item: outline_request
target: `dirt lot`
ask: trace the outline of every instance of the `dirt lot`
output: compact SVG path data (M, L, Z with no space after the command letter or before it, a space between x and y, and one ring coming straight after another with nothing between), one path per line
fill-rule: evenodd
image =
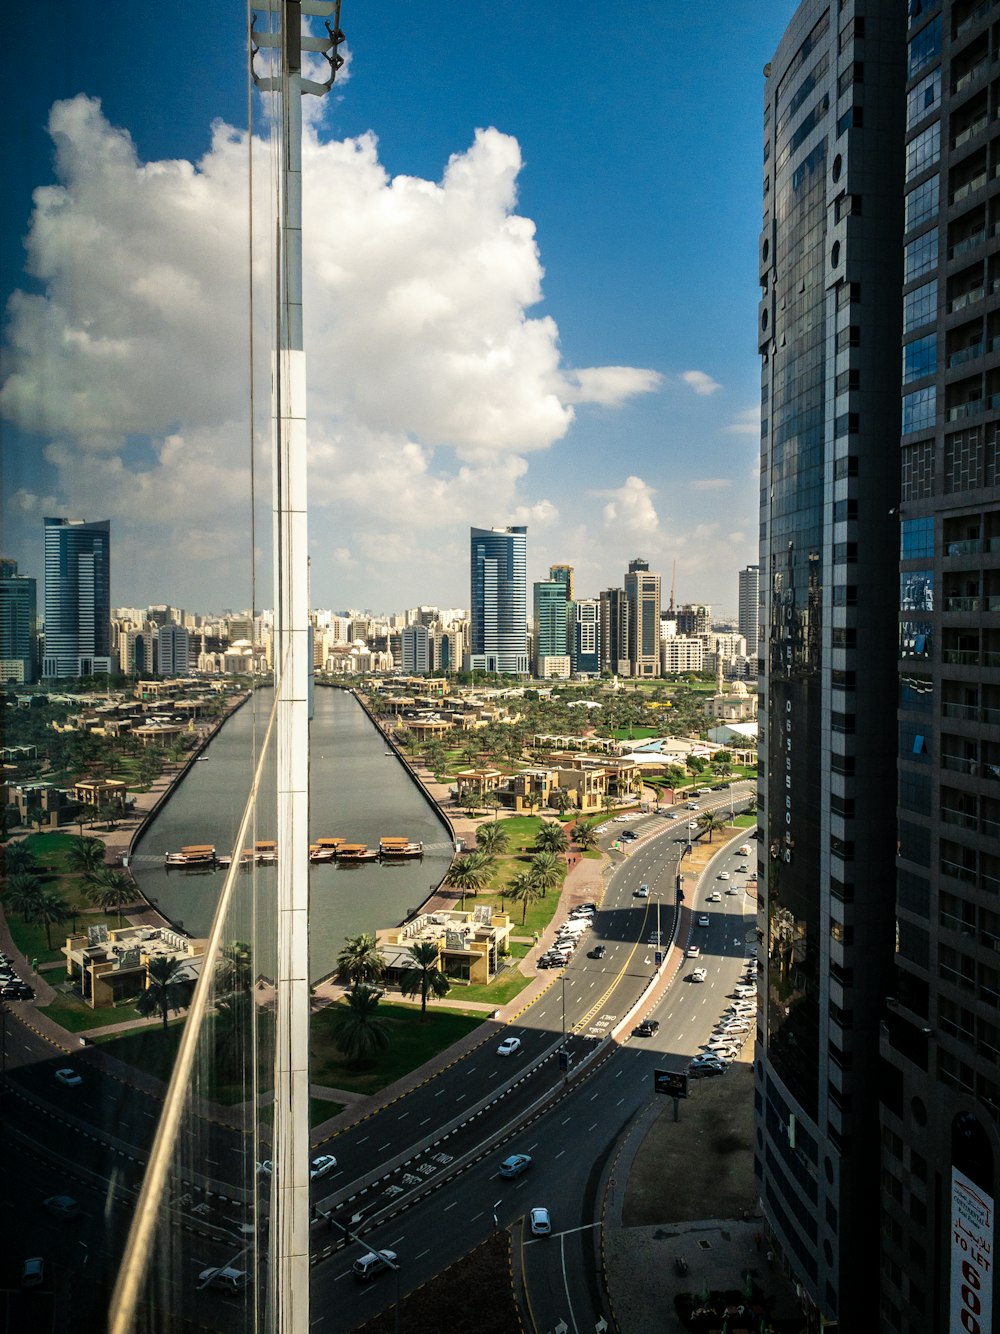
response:
M690 1081L691 1097L680 1104L680 1121L674 1122L673 1099L661 1098L662 1105L632 1163L622 1213L622 1224L626 1227L681 1223L703 1219L740 1219L755 1208L752 1107L753 1091L752 1069L748 1060L734 1064L723 1076ZM747 1045L746 1056L752 1052L752 1044Z

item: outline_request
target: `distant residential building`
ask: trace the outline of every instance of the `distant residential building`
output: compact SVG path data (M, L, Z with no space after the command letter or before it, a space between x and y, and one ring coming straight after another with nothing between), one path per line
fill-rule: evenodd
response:
M160 625L157 636L157 673L164 677L171 678L185 675L189 672L190 639L189 632L183 625L175 624Z
M570 649L572 670L574 674L598 675L601 669L600 656L600 602L596 599L582 599L571 604L571 618L570 622L571 636Z
M662 670L664 674L702 671L704 667L705 642L701 637L674 635L662 639Z
M157 670L156 644L157 638L153 628L149 626L142 629L120 630L118 637L118 668L125 676L136 676L142 674L155 674Z
M44 520L45 554L45 637L42 676L49 679L108 673L112 671L110 616L110 521L86 522L46 516Z
M624 588L610 588L601 592L599 599L600 633L599 639L600 671L615 675L628 674L630 670L628 660L629 606Z
M728 676L743 675L743 667L746 661L748 649L747 643L742 634L722 633L714 631L702 637L705 647L705 669L714 671L719 663Z
M750 656L754 658L758 656L758 634L759 564L749 565L739 572L738 617L738 632L745 638Z
M639 557L630 562L625 579L625 594L629 609L627 651L631 674L636 677L657 677L660 673L661 654L660 647L660 620L661 584L660 575L649 571L648 563Z
M465 650L465 637L462 628L451 627L437 630L434 635L434 670L453 672L461 671Z
M16 560L0 559L0 681L31 682L35 676L35 649L37 606L36 580L32 577L18 574Z
M404 627L401 632L401 667L404 672L420 674L431 671L430 638L427 626L420 621Z
M470 561L471 609L468 669L527 676L529 669L527 636L526 526L513 526L501 529L470 529Z

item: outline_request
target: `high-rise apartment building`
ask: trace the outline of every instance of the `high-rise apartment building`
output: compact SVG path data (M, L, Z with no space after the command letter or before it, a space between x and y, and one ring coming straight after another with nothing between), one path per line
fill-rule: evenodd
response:
M471 609L468 669L523 675L529 672L527 630L526 526L512 526L501 529L471 529L470 545Z
M995 4L956 2L908 8L903 248L898 691L899 780L895 979L881 1037L885 1063L882 1133L883 1329L919 1331L993 1329L996 1244L993 1221L1000 1153L1000 623L992 619L1000 604L1000 217L1000 81L1000 14Z
M35 676L35 645L37 606L36 581L33 577L17 574L17 561L0 558L0 681L31 682Z
M419 622L404 627L401 632L401 662L402 670L407 673L427 673L432 669L431 658L431 636L426 624Z
M110 616L110 521L87 522L57 518L44 518L45 595L44 649L42 675L46 678L60 678L111 672L112 668Z
M628 660L629 617L629 604L623 588L610 588L601 592L599 596L600 638L600 659L601 671L613 674L627 674L630 670Z
M157 635L157 670L159 675L169 678L185 676L189 672L190 662L190 637L187 628L178 624L164 624L159 627Z
M601 669L600 652L600 602L596 599L581 599L570 604L570 624L571 636L570 649L573 674L598 675Z
M739 571L738 580L738 631L746 641L748 651L751 658L756 658L758 651L758 632L759 564L752 564Z
M625 579L625 595L629 609L627 632L627 655L632 675L638 677L657 677L660 673L660 575L649 571L648 563L639 557L630 562Z
M766 1223L805 1294L822 1316L851 1331L880 1327L871 1302L879 1284L880 1219L872 1195L880 1173L879 1098L882 1072L879 1020L893 986L895 839L890 808L896 777L896 628L898 597L899 402L903 207L906 7L901 0L804 0L765 71L763 228L760 236L758 337L762 363L761 513L762 655L760 726L758 931L763 969L755 1064L758 1180ZM925 176L926 155L909 163L915 183ZM918 211L928 217L930 191Z
M571 671L568 615L569 605L566 593L567 586L564 581L551 579L533 583L533 638L535 673L539 678L568 677Z

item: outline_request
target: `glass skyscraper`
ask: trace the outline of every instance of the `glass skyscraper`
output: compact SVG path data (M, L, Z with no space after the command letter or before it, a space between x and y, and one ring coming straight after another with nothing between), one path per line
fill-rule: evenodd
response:
M46 678L75 677L112 671L110 611L110 521L87 522L56 518L44 518L45 596L44 650L42 676Z
M0 681L30 682L34 679L36 612L36 580L32 577L17 574L17 561L0 559Z
M500 529L471 528L470 557L471 606L469 668L525 676L529 671L527 637L526 526L512 526Z
M758 934L763 972L756 1052L756 1168L767 1227L815 1310L851 1331L878 1327L871 1299L879 1284L879 1218L871 1197L879 1172L879 1023L892 969L895 844L891 803L896 777L895 705L900 306L903 169L903 92L906 6L898 0L867 4L805 0L765 70L763 223L759 246L758 344L762 362L761 489L761 608Z

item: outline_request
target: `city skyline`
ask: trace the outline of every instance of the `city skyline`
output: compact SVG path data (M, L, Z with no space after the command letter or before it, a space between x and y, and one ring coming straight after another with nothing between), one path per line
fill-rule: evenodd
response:
M713 604L733 601L717 570L753 559L757 398L751 342L739 353L725 331L750 325L754 295L734 280L752 261L759 149L752 131L765 61L792 4L765 21L750 3L730 7L723 30L644 4L621 20L613 65L595 80L588 52L597 16L576 10L576 28L533 13L522 28L518 80L468 79L505 18L478 4L439 36L435 70L413 119L413 88L386 76L411 45L415 16L399 4L376 27L365 11L345 15L352 71L306 148L307 180L315 181L307 272L350 271L350 291L307 277L313 441L311 500L314 601L332 606L416 601L428 585L442 603L460 600L454 561L469 522L531 523L539 574L556 559L575 564L582 588L603 588L636 548ZM246 324L230 255L240 252L242 145L222 126L210 138L211 117L243 123L242 13L216 13L198 51L214 79L181 62L182 105L125 87L125 65L95 44L86 5L80 19L86 48L64 66L48 52L44 72L25 65L25 133L16 139L5 235L7 318L8 376L3 388L6 546L25 571L39 568L41 513L107 513L118 529L122 604L159 597L158 573L170 563L180 604L248 605L247 473L238 456L238 349ZM741 131L699 91L718 67L748 108ZM374 214L408 222L406 257L369 239ZM563 102L605 123L593 147L564 133ZM690 68L679 85L644 53L664 42L683 47ZM133 15L118 49L142 51L154 33ZM442 374L455 352L449 329L465 330L463 383ZM113 267L69 238L97 233L116 251ZM347 229L332 200L347 176L357 220ZM660 163L659 146L678 117L690 138ZM448 315L409 333L413 301ZM651 122L638 136L625 135L625 110L641 105ZM72 414L42 383L74 386ZM467 331L475 325L502 354L494 362ZM397 366L392 382L373 382L367 365ZM55 102L56 173L44 125ZM30 273L21 272L20 244L30 227ZM358 312L384 309L392 305L391 328ZM714 262L693 261L707 229ZM89 308L87 331L76 326L80 303ZM602 96L610 80L621 109ZM270 528L258 521L258 547Z

